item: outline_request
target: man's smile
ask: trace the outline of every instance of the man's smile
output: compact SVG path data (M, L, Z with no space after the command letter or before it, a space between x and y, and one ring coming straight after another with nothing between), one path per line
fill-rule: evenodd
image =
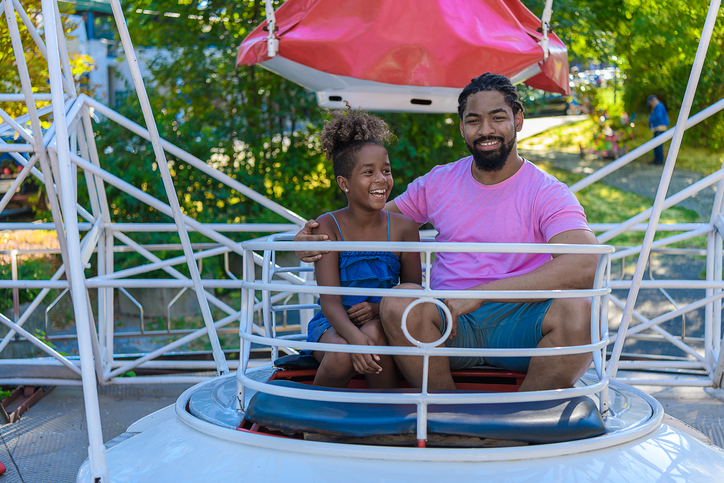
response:
M494 139L476 140L475 145L479 149L484 151L491 150L496 148L503 142L503 138L496 138Z

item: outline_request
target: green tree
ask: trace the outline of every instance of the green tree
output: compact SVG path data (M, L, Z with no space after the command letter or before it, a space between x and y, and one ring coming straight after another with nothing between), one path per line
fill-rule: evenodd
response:
M0 92L7 93L21 93L22 89L6 17L3 10L0 14L0 67ZM20 36L25 52L26 62L34 92L47 92L48 76L47 62L32 38L20 15L16 12L16 19ZM94 68L93 60L90 56L71 53L69 57L72 73L77 80ZM31 22L39 30L42 38L42 9L40 0L28 0L21 3ZM69 17L73 12L73 5L64 2L59 4L63 29L67 37L78 25ZM24 103L0 103L0 107L13 117L24 115L27 111ZM49 103L36 103L39 108Z
M223 2L195 3L161 0L149 3L137 1L126 6L129 29L136 46L162 49L167 54L157 56L150 66L153 87L150 96L162 136L232 177L305 217L314 217L325 211L343 206L344 198L337 188L330 167L319 150L318 132L327 115L317 106L312 93L259 67L235 67L236 52L243 38L264 20L262 0L240 2L231 9ZM462 155L466 151L459 139L456 117L445 115L385 115L398 139L389 149L398 186L403 186L436 164L456 159L449 148L454 147ZM281 221L252 202L243 204L244 198L170 157L177 189L183 208L200 220L219 222ZM99 127L101 149L109 153L107 165L148 192L163 193L160 178L155 171L150 144L108 122ZM117 214L128 220L151 221L161 219L157 213L113 191L111 203ZM132 94L119 111L138 122L142 117ZM154 14L138 14L141 9Z

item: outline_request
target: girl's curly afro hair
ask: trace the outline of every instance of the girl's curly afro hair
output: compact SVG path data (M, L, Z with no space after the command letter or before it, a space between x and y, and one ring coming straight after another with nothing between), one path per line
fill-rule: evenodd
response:
M382 146L393 137L385 121L366 112L353 110L347 103L348 110L339 110L330 112L332 119L326 123L321 134L321 148L327 159L332 160L334 175L349 178L357 161L356 156L360 149L367 144L376 144Z

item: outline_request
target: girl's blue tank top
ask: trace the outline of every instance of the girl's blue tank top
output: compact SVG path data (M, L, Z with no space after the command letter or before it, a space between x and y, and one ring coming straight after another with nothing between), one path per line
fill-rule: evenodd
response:
M400 259L397 255L391 252L368 252L339 252L339 263L340 286L345 287L376 288L390 288L398 284L401 266ZM378 303L382 297L370 297L355 295L344 295L341 300L345 309L362 302ZM315 326L325 322L328 323L320 310L309 323L308 330L311 335ZM343 234L334 214L330 213L339 231L341 240L344 241ZM390 233L389 212L387 212L387 241L390 241Z

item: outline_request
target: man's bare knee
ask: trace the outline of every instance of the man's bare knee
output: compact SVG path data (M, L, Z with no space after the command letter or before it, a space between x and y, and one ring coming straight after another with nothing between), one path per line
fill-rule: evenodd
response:
M384 326L387 327L391 324L398 327L403 314L408 305L414 301L414 298L402 297L395 297L390 296L382 298L380 305L380 317ZM422 290L421 286L414 284L401 284L393 288L395 289Z
M591 300L586 298L584 299L557 299L553 301L550 308L543 321L542 331L544 336L550 334L554 334L559 339L559 345L574 345L590 343L591 325Z

